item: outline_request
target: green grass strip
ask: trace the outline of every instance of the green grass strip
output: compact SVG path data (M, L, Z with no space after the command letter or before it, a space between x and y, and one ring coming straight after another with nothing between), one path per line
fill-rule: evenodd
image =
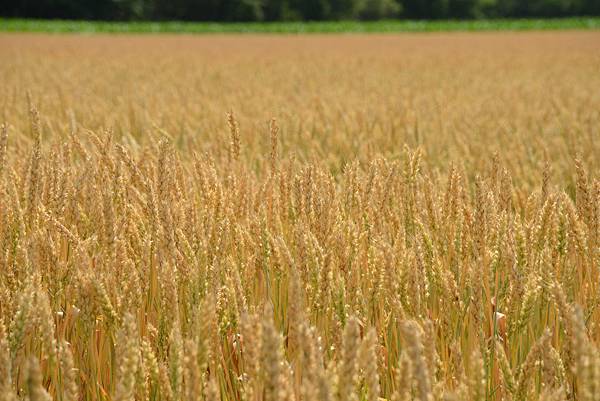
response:
M85 34L102 33L180 33L203 34L230 33L281 33L290 34L313 33L385 33L408 32L497 31L552 30L585 30L600 29L600 17L590 17L588 18L475 20L461 21L422 21L392 20L365 22L357 21L309 22L277 22L221 23L199 22L115 22L93 21L12 19L0 18L0 32L81 33Z

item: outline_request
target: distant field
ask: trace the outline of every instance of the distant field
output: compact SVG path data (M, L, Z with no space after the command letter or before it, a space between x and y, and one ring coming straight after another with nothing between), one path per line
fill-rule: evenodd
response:
M69 32L88 33L102 32L107 33L293 33L355 33L418 32L459 31L486 31L509 30L515 31L530 30L584 30L600 28L600 18L567 18L563 19L525 19L503 20L441 21L386 21L364 22L348 21L332 22L232 23L206 23L168 22L107 22L85 21L43 20L0 19L0 31L11 32L34 32L65 33Z
M600 31L337 35L104 35L0 34L0 400L45 401L526 401L596 401L600 372Z

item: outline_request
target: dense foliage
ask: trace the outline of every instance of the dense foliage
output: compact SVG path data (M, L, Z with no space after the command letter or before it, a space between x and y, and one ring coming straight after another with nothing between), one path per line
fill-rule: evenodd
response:
M11 17L109 20L190 20L213 21L277 21L400 18L420 19L510 17L552 17L600 14L600 1L596 0L455 0L5 0L0 3L0 16Z

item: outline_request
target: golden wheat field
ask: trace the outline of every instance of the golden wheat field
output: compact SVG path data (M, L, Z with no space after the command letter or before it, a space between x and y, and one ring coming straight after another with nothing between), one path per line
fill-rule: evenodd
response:
M600 33L594 32L291 36L91 36L0 34L0 187L0 399L40 401L212 400L277 401L600 400Z

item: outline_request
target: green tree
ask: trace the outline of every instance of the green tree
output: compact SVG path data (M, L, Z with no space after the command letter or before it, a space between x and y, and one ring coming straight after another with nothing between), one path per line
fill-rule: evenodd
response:
M600 15L600 0L0 0L0 16L30 18L50 18L108 20L183 20L206 21L251 21L361 19L375 19L400 17L414 19L450 19L500 17L557 17L579 15Z
M361 19L372 20L392 18L397 17L402 9L401 5L397 1L393 0L363 0L359 10L359 15Z

